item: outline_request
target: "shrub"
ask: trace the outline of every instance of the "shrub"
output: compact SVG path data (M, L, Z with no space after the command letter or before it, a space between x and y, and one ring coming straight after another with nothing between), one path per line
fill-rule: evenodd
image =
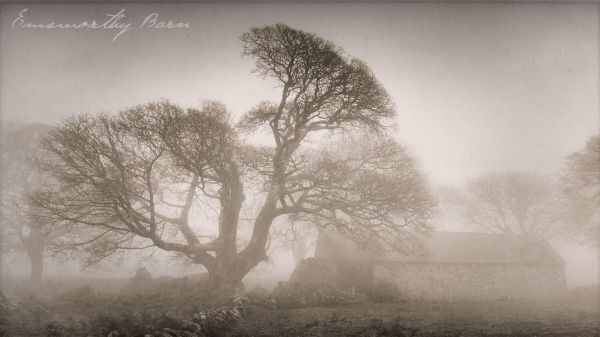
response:
M214 310L203 311L195 315L193 321L201 326L204 334L209 337L220 337L233 336L240 333L243 321L242 314L243 309L240 307L234 307L230 309L222 308Z
M355 302L355 297L351 294L341 290L334 286L327 284L317 285L285 282L281 282L273 291L272 296L277 307L296 307L317 306L343 304Z
M402 294L400 290L396 284L388 281L376 280L372 285L362 289L362 291L371 301L380 303L383 302L392 302L397 301L402 299Z

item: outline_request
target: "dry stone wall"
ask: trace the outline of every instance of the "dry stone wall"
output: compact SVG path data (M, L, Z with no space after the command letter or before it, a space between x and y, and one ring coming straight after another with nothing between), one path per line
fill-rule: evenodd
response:
M394 282L406 297L447 300L531 299L548 298L562 295L566 290L566 282L563 266L551 265L487 264L454 264L393 262L395 263L378 263L373 270L375 279Z

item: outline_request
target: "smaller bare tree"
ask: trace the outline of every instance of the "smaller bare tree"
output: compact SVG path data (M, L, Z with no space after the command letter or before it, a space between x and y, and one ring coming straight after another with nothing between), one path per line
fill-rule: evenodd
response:
M555 185L551 178L535 172L507 171L502 173L489 173L469 182L467 188L461 201L463 214L468 223L490 232L538 235L547 238L557 238L563 231L558 210L560 201Z
M41 142L43 138L49 132L50 127L39 124L30 124L8 123L3 127L2 134L1 181L2 185L1 226L4 232L3 239L3 245L6 251L19 253L24 251L31 261L30 284L35 287L41 282L44 266L44 259L50 245L65 233L65 228L54 223L45 222L35 215L35 211L28 201L29 197L46 179L42 171L37 167L36 162L41 156Z
M561 179L562 193L564 197L565 213L565 222L568 226L569 234L578 239L584 242L600 242L600 136L594 136L588 140L584 148L568 156L566 160L566 165L562 172Z

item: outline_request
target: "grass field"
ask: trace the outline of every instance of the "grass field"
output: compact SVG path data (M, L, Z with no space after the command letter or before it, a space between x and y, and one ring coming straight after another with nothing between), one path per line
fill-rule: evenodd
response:
M181 335L203 337L347 336L399 337L414 336L600 336L597 291L592 287L582 292L572 292L560 299L531 302L519 301L510 299L484 302L445 302L402 300L380 303L365 299L359 302L324 306L308 306L284 308L250 300L244 307L242 318L230 326L221 327L209 332ZM33 295L25 293L13 296L7 310L0 314L0 336L91 336L106 337L112 331L119 330L119 336L150 336L173 337L178 335L163 334L164 328L177 329L199 312L228 305L228 300L199 292L190 286L174 287L168 284L153 292L132 295L121 292L94 291L91 287L80 287L52 295L42 294Z
M331 307L317 307L277 310L255 309L245 319L246 329L253 336L599 336L597 308L594 301L583 302L575 302L567 300L539 303L529 303L510 301L478 302L417 302L375 303L371 302Z

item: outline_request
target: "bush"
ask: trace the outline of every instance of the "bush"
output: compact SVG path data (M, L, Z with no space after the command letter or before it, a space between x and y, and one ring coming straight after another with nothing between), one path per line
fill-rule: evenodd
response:
M282 308L287 307L295 307L318 306L344 304L356 302L356 297L349 293L341 290L329 284L316 285L285 282L281 282L273 291L272 298L275 306Z
M392 282L386 281L377 280L370 286L361 290L371 301L380 303L385 302L393 302L401 300L403 296L400 290L396 284Z
M212 310L204 311L194 315L193 322L199 324L204 334L209 337L220 337L233 336L239 333L241 329L243 321L242 315L243 309L237 306L229 309L223 308Z

